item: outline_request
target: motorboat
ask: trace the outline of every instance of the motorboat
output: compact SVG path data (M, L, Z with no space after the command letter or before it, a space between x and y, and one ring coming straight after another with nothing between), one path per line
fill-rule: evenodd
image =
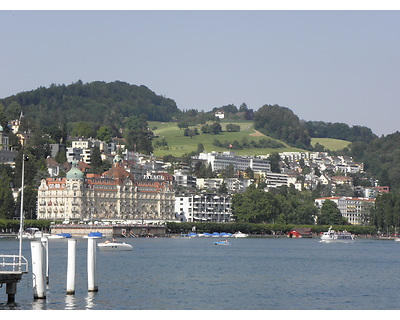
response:
M223 232L219 234L221 235L220 236L225 238L228 237L232 237L232 234L231 233L227 233Z
M16 238L19 239L21 238L19 237L22 237L22 239L26 239L30 240L34 239L34 235L30 233L26 232L22 232L22 234L20 235L19 233Z
M83 238L88 239L88 238L97 239L105 238L105 234L104 236L101 232L91 232L87 235L83 236Z
M110 241L107 240L107 241L98 244L99 249L105 251L132 251L133 249L132 245L128 244L124 242Z
M194 232L188 234L189 239L190 238L194 238L200 236L196 233L192 233Z
M70 238L72 237L70 233L62 233L60 234L56 234L50 235L46 238L51 239L65 239Z
M227 239L223 240L214 242L215 245L221 245L226 246L231 245L230 241L229 243Z
M45 233L41 231L37 228L27 228L26 230L22 232L22 239L26 239L31 240L40 239L43 237L47 237L51 234L47 233ZM18 234L17 237L18 240L20 238L20 234Z
M233 237L238 238L243 238L248 237L248 234L243 233L239 231L238 231L232 235Z
M325 232L321 235L321 239L320 242L350 242L355 240L355 239L354 235L347 231L337 232L336 231L332 229L332 225L328 230L329 231Z
M34 236L34 239L39 239L50 236L50 233L46 233L41 231L36 231L38 232L35 232L33 236Z

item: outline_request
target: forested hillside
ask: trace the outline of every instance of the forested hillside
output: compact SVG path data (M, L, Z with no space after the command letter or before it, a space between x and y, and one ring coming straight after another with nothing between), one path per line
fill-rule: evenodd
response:
M42 126L50 126L54 125L61 126L67 123L86 122L94 123L98 126L122 127L124 118L134 115L146 115L148 121L171 121L176 115L181 113L174 100L156 94L145 86L138 86L119 81L108 83L98 81L84 84L81 80L70 85L52 85L48 88L41 87L35 90L20 93L0 100L5 107L8 117L12 119L18 118L20 110L26 115Z
M334 123L318 121L308 121L300 120L298 116L294 114L292 110L278 105L265 105L257 111L254 116L254 128L267 135L285 142L295 147L312 150L311 144L311 138L325 138L338 139L353 142L359 141L368 143L377 138L370 128L359 126L350 126L344 123Z
M396 131L395 133L376 139L368 143L366 142L354 142L349 147L349 154L353 156L358 161L364 162L365 170L375 177L380 180L380 185L384 185L399 189L400 187L400 133Z
M68 85L54 85L16 94L0 100L0 124L7 130L7 121L18 118L22 110L27 120L21 127L31 129L39 129L54 141L58 141L67 134L97 137L125 137L131 145L142 146L143 151L151 152L152 133L144 128L140 128L141 138L137 138L135 123L147 124L147 121L159 121L164 122L177 121L180 127L200 125L210 121L219 121L214 115L214 111L225 111L225 120L253 119L255 129L272 138L280 140L293 147L309 150L323 151L320 145L312 147L310 138L329 138L345 140L353 143L342 153L355 157L356 161L364 162L366 171L379 179L381 185L387 185L393 188L400 188L400 132L379 139L369 128L358 126L350 126L344 123L336 123L302 120L288 108L277 105L265 105L255 112L243 103L240 108L230 105L215 108L210 112L192 110L180 111L173 99L158 95L146 87L134 85L118 81L110 83L98 81L87 83L78 82ZM125 134L121 136L121 129L126 130Z

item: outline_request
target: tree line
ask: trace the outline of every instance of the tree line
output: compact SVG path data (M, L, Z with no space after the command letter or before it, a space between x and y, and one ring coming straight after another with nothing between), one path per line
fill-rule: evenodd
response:
M344 123L336 123L317 121L305 121L301 120L288 108L277 105L265 105L257 111L254 116L254 124L255 128L265 134L288 143L293 146L309 150L313 149L310 144L312 138L326 138L339 139L354 142L358 141L367 143L377 138L370 128L359 126L350 126Z

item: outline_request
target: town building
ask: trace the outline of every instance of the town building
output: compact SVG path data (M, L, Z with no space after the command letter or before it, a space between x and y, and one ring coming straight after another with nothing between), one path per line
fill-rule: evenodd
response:
M342 215L350 224L355 225L359 225L364 224L368 221L368 217L370 210L373 206L375 202L375 199L363 198L341 197L327 197L315 199L315 204L320 208L322 207L323 203L327 200L333 201L336 204Z
M196 177L192 175L182 172L182 170L176 170L175 169L173 177L174 175L175 184L180 187L189 188L195 188L196 186Z
M9 142L9 138L8 134L4 131L4 129L0 124L0 162L1 164L5 164L14 165L16 156L17 156L17 152L11 150Z
M95 174L85 174L78 169L77 162L73 162L73 166L67 173L65 178L55 177L43 179L38 189L38 206L37 215L38 219L86 221L95 220L127 220L133 222L161 223L167 221L175 221L175 197L171 179L165 179L164 175L152 176L145 176L136 181L133 175L123 168L121 159L116 155L112 168L101 175Z
M222 153L214 151L210 153L201 153L193 158L207 161L208 166L210 164L213 171L218 171L223 170L227 168L232 165L235 171L244 171L249 168L256 172L270 172L271 170L270 161L259 157L243 156L238 156L233 152L227 151Z
M175 206L176 216L183 222L232 222L233 220L231 205L231 197L228 195L220 195L208 193L207 194L189 195L182 195L176 196Z

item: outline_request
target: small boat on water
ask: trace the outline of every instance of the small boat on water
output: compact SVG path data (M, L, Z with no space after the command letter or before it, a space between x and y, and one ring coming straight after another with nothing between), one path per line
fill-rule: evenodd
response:
M106 241L102 243L99 243L98 245L99 249L105 251L132 251L133 249L132 245L128 244L124 242L110 241Z
M40 239L43 237L48 237L50 234L42 232L37 228L27 228L26 230L22 232L22 239L30 239L28 240ZM20 237L20 235L18 233L17 239L21 238Z
M104 236L101 232L91 232L87 235L83 236L83 238L88 239L88 238L97 239L105 238L105 234Z
M355 239L354 235L347 231L337 232L330 227L327 232L325 232L321 235L321 239L320 242L350 242L355 240Z
M51 239L67 239L72 237L70 233L62 233L60 234L56 234L50 235L46 238Z
M239 231L238 231L232 235L233 237L238 238L243 238L248 237L248 234L243 233Z
M230 241L229 243L228 240L224 239L226 240L217 241L213 243L216 245L221 245L226 246L231 245Z

